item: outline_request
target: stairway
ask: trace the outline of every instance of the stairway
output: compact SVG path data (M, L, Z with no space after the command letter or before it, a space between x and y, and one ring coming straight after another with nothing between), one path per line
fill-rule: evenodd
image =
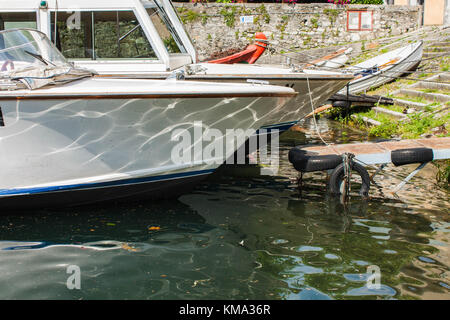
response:
M441 107L444 105L448 106L450 103L450 70L446 70L439 74L434 75L392 92L395 104L401 106L415 110L422 110L428 106L435 108ZM434 39L428 40L424 40L424 50L423 57L424 59L433 57L450 55L450 38L448 36L440 40Z
M424 40L424 51L422 65L425 70L435 69L442 70L441 73L432 75L424 78L425 73L421 74L419 69L416 73L410 75L411 78L422 78L420 80L404 86L390 93L389 96L393 99L394 103L393 109L382 105L371 108L377 113L381 113L397 121L408 121L407 114L426 111L427 112L438 113L441 115L449 112L450 106L450 71L441 64L441 61L448 61L445 54L450 54L450 36L439 40L434 39L428 40ZM373 119L362 119L368 124L376 126L378 121ZM437 59L425 59L428 57L437 57ZM404 112L399 112L402 108Z

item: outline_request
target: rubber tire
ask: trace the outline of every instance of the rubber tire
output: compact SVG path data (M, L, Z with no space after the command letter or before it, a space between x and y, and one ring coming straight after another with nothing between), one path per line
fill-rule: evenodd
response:
M344 164L342 163L335 168L330 176L329 183L330 190L332 194L337 195L341 194L340 188L342 182L344 178ZM370 177L366 169L361 165L353 161L351 164L352 175L356 171L362 179L362 184L359 193L362 196L367 197L369 192L370 186Z
M429 148L411 148L409 149L405 149L395 150L391 152L391 160L394 165L398 166L415 163L421 163L428 162L433 160L433 150Z
M310 153L305 151L298 148L292 148L289 152L289 160L293 165L296 170L302 172L308 172L330 170L336 168L342 161L342 157L338 155L317 155L314 153Z

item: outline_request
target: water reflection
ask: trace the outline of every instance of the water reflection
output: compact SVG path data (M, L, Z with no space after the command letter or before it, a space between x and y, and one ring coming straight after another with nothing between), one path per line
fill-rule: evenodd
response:
M89 207L17 213L4 213L0 217L0 299L314 299L398 299L449 298L448 213L432 203L450 205L438 190L427 194L431 204L427 209L408 199L408 189L401 200L381 197L377 189L371 191L372 198L369 202L353 196L348 205L343 205L340 200L326 195L324 180L316 176L308 178L308 186L300 197L291 179L296 174L287 161L282 160L279 177L261 176L256 166L225 166L191 193L184 195L175 201L130 203L105 207ZM78 265L82 271L81 290L67 290L68 265ZM378 290L367 287L368 275L367 270L370 265L377 265L381 272L381 285ZM312 138L307 134L293 137L294 142ZM291 142L284 142L282 157L289 149Z

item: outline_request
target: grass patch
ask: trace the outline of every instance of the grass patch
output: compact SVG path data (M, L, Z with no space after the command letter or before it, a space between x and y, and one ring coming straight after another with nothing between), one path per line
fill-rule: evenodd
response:
M413 97L409 96L397 95L395 98L408 101L420 103L426 104L427 102L427 100L425 98L421 97Z
M395 111L401 113L402 113L405 108L405 107L400 106L393 104L395 105L385 105L381 104L377 106L379 107L390 110Z
M444 90L434 89L419 89L417 90L425 93L436 93L448 95L450 94L450 92Z
M419 78L423 78L428 77L432 75L431 73L422 73L424 72L420 73L417 77Z
M356 119L349 120L348 118L345 118L346 110L338 110L338 108L333 109L329 112L329 116L335 120L355 126L368 132L370 136L385 138L400 137L406 139L415 139L420 137L421 135L431 133L431 129L442 126L450 127L450 113L437 119L433 117L434 115L428 112L419 112L407 115L405 120L397 120L388 115L374 111L375 110L359 107L350 107L350 113L356 114ZM380 122L382 124L378 126L367 126L363 120L363 116ZM445 134L444 136L449 136L449 134Z

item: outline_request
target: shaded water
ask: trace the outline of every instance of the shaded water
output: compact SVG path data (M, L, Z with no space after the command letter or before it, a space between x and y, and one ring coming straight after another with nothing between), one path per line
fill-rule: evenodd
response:
M305 176L306 185L300 196L293 179L298 175L287 160L287 152L294 143L319 143L310 123L306 123L307 133L291 132L284 136L281 145L281 165L278 177L262 176L257 166L225 166L192 192L172 201L140 203L16 213L4 211L0 217L0 299L355 299L409 299L450 299L449 246L449 195L430 183L434 174L432 167L425 171L395 199L386 192L401 180L376 178L380 186L371 188L371 201L365 201L354 195L345 207L339 199L327 196L324 176L321 172ZM323 120L319 122L323 138L329 141L344 142L367 139L360 133L341 129L337 124ZM81 271L81 289L69 290L66 286L68 265L78 265ZM379 289L369 289L366 284L369 276L366 269L371 265L379 266L382 284ZM410 168L388 168L390 174L405 176Z

